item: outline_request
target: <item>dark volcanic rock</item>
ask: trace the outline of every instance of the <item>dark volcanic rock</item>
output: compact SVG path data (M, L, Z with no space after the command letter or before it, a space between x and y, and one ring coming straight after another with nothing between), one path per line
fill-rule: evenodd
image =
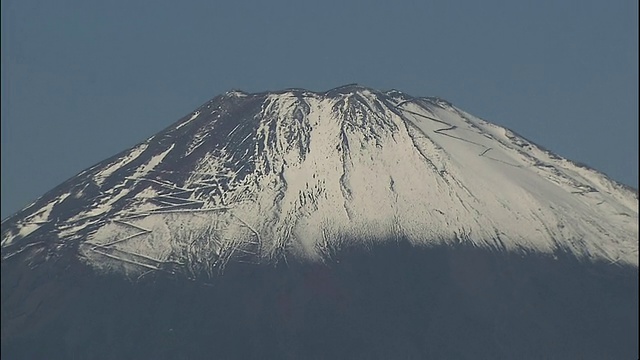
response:
M577 261L573 256L518 255L461 247L419 248L396 242L366 250L354 249L343 251L328 263L281 262L276 265L232 265L226 273L205 283L159 275L131 281L118 276L99 275L72 257L46 262L34 269L17 256L2 262L2 359L273 359L415 359L436 358L459 359L630 359L638 357L638 268Z

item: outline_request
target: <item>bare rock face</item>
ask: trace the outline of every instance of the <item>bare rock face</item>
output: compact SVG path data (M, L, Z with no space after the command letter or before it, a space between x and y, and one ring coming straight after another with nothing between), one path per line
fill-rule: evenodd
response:
M78 174L2 223L2 354L14 358L133 358L595 358L636 358L638 354L638 193L594 170L555 155L511 131L472 116L441 99L413 97L395 90L382 92L353 84L321 93L297 89L255 94L232 91L213 99L168 128L137 145Z

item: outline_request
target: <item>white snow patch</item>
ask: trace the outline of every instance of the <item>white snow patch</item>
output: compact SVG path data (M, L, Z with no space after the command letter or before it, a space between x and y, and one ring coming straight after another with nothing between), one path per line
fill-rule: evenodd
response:
M175 128L176 130L186 125L195 119L200 115L200 111L195 111L190 118L180 124Z
M148 143L143 143L133 148L128 154L127 154L102 170L98 172L94 175L94 180L98 186L102 185L105 179L119 169L125 166L129 163L133 161L141 155L148 147Z
M2 238L1 246L7 246L12 244L17 239L24 238L40 228L43 225L51 221L50 216L52 211L55 206L65 200L71 193L65 193L55 198L44 206L18 223L17 232L3 239Z
M132 177L138 178L147 174L152 171L155 167L159 165L169 152L174 148L175 144L171 144L169 148L161 153L154 156L146 163L137 169Z

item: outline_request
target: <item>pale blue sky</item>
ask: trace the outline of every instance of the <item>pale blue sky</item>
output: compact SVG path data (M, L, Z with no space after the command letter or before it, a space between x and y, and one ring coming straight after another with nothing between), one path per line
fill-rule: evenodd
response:
M2 1L2 62L1 213L2 219L82 170L149 137L214 96L232 88L251 92L296 87L319 91L354 82L381 90L395 88L416 96L439 96L475 115L507 127L565 157L587 164L637 188L638 168L638 0L564 1L281 1L57 1Z

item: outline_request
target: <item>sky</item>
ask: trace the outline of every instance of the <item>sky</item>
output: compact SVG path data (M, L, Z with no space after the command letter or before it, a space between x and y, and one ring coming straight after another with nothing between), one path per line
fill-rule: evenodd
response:
M75 174L148 138L220 93L233 89L256 92L296 87L320 92L352 82L381 90L394 88L415 96L439 96L471 114L508 128L562 156L588 165L627 185L638 186L638 0L497 1L406 1L173 1L67 1L2 1L1 15L1 218L11 215Z

